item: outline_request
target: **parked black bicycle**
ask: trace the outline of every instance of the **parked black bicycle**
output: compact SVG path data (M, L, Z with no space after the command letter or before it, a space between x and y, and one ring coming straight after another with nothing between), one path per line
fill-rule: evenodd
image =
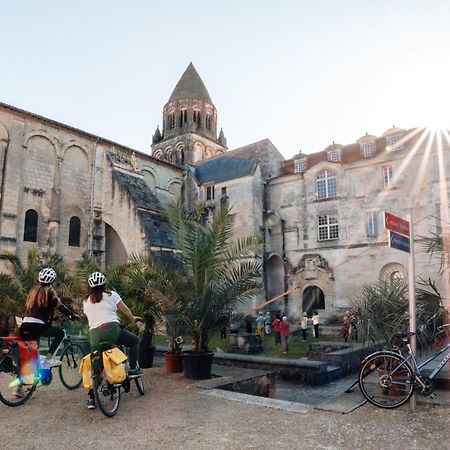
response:
M433 379L450 359L450 343L447 344L424 361L419 364L411 350L409 338L416 333L406 332L396 334L399 343L393 351L384 350L373 353L364 359L359 370L358 382L362 393L368 401L379 408L388 409L396 408L407 402L412 395L414 391L423 396L433 396ZM427 375L420 370L442 354L443 358L435 368ZM445 324L437 329L436 341L440 340L441 346L444 340L442 336L447 336L450 324Z

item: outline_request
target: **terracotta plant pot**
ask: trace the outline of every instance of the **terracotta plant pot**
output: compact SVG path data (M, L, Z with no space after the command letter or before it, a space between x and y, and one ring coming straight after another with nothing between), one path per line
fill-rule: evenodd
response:
M164 353L165 367L166 373L178 373L183 372L183 361L182 354L180 353Z

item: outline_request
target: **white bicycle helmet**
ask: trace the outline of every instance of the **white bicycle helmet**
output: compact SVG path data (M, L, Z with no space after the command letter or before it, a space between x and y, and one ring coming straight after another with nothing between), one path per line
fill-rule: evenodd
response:
M100 272L95 272L90 275L88 279L88 283L91 288L98 286L101 286L106 284L106 277Z
M55 272L52 268L48 267L43 269L39 272L39 276L38 278L39 282L47 284L50 284L54 282L57 276L56 272Z

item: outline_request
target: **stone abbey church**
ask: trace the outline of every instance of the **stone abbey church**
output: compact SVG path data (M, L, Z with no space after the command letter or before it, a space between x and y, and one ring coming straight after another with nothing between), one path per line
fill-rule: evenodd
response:
M5 254L12 253L24 260L32 247L42 254L62 254L69 267L87 251L103 267L126 261L134 253L146 253L162 259L175 249L161 214L165 204L181 199L190 207L202 201L208 213L226 200L237 215L235 236L262 233L265 247L263 259L266 300L289 291L265 308L287 311L292 318L316 308L323 318L346 305L360 286L380 280L407 276L408 254L388 247L382 211L390 211L404 219L411 211L415 224L416 276L437 278L437 263L426 256L420 237L441 231L442 218L448 218L449 143L445 140L441 143L426 129L405 130L393 127L380 136L366 134L348 145L332 144L318 153L297 155L286 161L268 138L236 149L229 149L224 133L218 126L218 114L209 93L193 65L189 64L163 108L162 126L157 128L152 138L151 156L106 139L0 102L0 270L9 271ZM245 309L265 301L261 297L241 308Z

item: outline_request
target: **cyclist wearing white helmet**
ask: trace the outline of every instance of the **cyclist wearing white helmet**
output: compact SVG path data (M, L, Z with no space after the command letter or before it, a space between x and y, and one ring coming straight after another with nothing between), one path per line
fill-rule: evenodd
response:
M143 374L136 364L138 356L139 346L139 337L127 330L120 327L117 312L118 310L125 314L133 323L142 318L134 316L131 311L116 292L106 289L106 277L100 272L93 272L88 279L88 283L91 289L90 294L83 302L83 310L88 319L90 332L91 351L99 350L99 342L110 342L113 344L123 345L129 348L129 358L130 370L128 374L129 378L134 378ZM87 405L89 409L95 408L95 403L92 390L90 390Z
M52 284L55 280L57 276L56 272L48 266L40 271L38 277L39 284L32 288L27 296L25 316L19 329L19 335L24 339L30 339L37 340L42 336L54 338L51 344L46 358L47 362L50 366L56 366L62 364L52 356L64 337L64 333L61 328L52 326L55 308L72 319L79 317L71 311L61 302L53 288Z

